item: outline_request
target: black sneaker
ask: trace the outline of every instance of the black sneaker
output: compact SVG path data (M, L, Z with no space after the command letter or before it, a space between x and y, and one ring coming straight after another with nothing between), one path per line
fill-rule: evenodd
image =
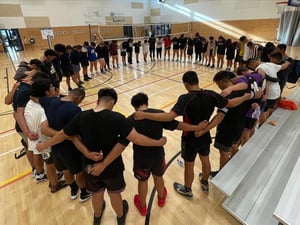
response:
M94 216L93 225L100 225L104 210L105 210L106 204L104 199L102 207L101 216L99 217L95 217L95 214Z
M78 191L79 187L77 185L73 188L71 188L70 195L70 199L75 200L78 196Z
M128 202L125 200L123 200L123 216L120 218L117 217L117 221L118 225L125 225L126 219L127 214L129 209Z
M175 191L180 194L186 198L190 200L191 199L193 198L193 194L191 189L187 189L184 185L180 184L181 183L174 182L173 186L174 186Z
M203 177L200 181L202 190L204 192L208 192L209 190L209 184L207 180L204 180Z
M213 178L218 174L219 170L217 171L211 171L209 177L211 180ZM199 180L201 180L203 176L203 173L199 173Z
M93 195L91 194L93 193L89 193L85 192L87 193L80 193L80 200L79 198L80 202L84 202L90 199L90 197L91 199Z
M68 185L65 180L61 180L60 182L59 180L56 186L52 186L50 189L51 193L55 193L64 188L68 186Z

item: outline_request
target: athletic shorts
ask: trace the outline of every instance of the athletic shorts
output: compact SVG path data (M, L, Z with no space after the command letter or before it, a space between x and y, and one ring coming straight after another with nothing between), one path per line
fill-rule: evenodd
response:
M258 119L254 118L246 117L245 124L245 129L252 129L254 126L257 120Z
M242 129L240 130L218 130L216 134L214 145L218 150L225 152L230 152L231 146L236 143L240 139L243 130Z
M208 156L210 152L210 144L203 144L199 145L198 143L194 143L193 141L189 141L181 140L181 155L183 159L189 162L194 162L197 154L201 155L202 156Z
M274 99L270 100L268 98L264 106L263 111L266 112L270 109L274 109L275 107L275 105L278 99Z
M126 56L126 52L121 52L121 56Z
M82 67L88 67L89 65L89 63L88 58L83 58L80 63Z
M134 167L133 170L135 178L141 181L144 181L148 179L151 173L156 176L160 177L163 176L164 173L166 169L166 164L164 159L162 163L159 167L147 168L142 168Z
M52 149L52 153L54 161L56 168L58 171L69 170L71 174L75 175L83 171L83 167L82 154L77 149L71 148L66 148L62 149Z
M79 72L80 70L80 65L72 64L73 71L75 72Z
M119 174L111 174L111 177L107 178L104 178L104 179L98 176L94 176L90 174L87 173L85 169L84 172L86 183L86 188L89 192L94 193L101 192L105 191L106 188L108 192L114 192L119 193L123 191L124 190L126 185L125 182L123 174L123 171L118 173Z

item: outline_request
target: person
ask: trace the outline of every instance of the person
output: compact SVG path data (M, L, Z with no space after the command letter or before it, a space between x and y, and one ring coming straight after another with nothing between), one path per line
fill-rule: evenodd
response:
M99 60L101 74L106 74L105 65L106 64L105 61L105 49L104 45L105 46L103 41L101 41L97 46L95 49L95 51L97 54L98 62Z
M180 54L180 60L178 61L185 63L186 61L186 52L187 42L187 38L183 35L185 34L181 34L178 40L179 44Z
M134 203L142 216L145 216L147 212L147 207L146 200L148 188L148 179L151 173L153 178L155 187L157 191L158 201L158 207L164 207L167 195L167 190L164 184L163 175L166 168L164 153L164 147L145 147L133 144L133 148L134 152L133 159L134 164L133 169L134 175L138 182L138 193L134 197ZM174 120L169 122L158 122L150 120L135 120L133 114L127 118L133 125L138 132L152 138L156 139L161 137L164 129L172 130L176 129L188 131L201 130L207 126L207 121L199 125L192 125L180 122ZM148 108L148 96L144 93L138 93L132 97L131 104L137 112L140 110L147 112L158 113L164 112L160 110Z
M86 180L86 187L89 192L93 193L92 202L94 210L94 225L99 225L105 208L104 191L107 189L111 202L113 208L117 216L118 225L125 224L128 208L128 204L126 200L122 200L121 192L125 189L125 183L123 174L124 166L121 154L128 143L128 140L136 144L146 146L163 146L166 142L166 138L161 138L156 141L138 133L123 115L112 110L117 101L118 96L115 90L111 88L104 88L99 90L97 104L95 108L77 114L62 130L49 140L38 144L37 148L41 150L58 143L70 136L79 135L82 142L81 145L85 146L86 150L92 152L97 152L102 151L103 157L100 161L94 160L84 157L84 172Z
M149 45L149 47L150 57L151 61L155 61L155 51L156 39L153 34L149 37L148 41Z
M162 56L162 48L163 42L161 36L159 36L157 41L156 42L156 46L157 60L161 60Z
M130 38L127 40L126 51L128 64L132 64L132 60L133 46L133 40L134 39Z
M239 39L239 67L247 65L246 64L246 61L247 59L243 57L248 55L248 51L249 49L247 45L248 41L247 37L243 35Z
M226 42L226 57L227 63L226 70L231 71L232 66L234 57L235 57L235 49L236 49L234 44L233 44L231 39L227 39Z
M192 59L193 53L194 43L192 39L193 38L188 38L187 45L188 46L187 49L188 61L186 62L191 63L192 63ZM201 55L199 54L196 56L198 57ZM196 60L195 62L197 62Z
M49 179L49 185L51 193L54 193L67 186L64 180L59 181L56 174L56 170L50 148L46 149L42 152L39 152L36 148L36 143L47 139L47 137L41 133L41 123L46 120L46 116L44 110L38 102L38 98L44 96L55 96L55 89L52 82L49 78L43 78L43 76L38 73L34 75L33 80L30 91L30 99L26 105L24 112L24 117L27 125L30 132L38 134L38 139L34 140L28 140L28 150L33 151L33 164L36 170L36 174L35 179L36 183L39 183L48 179ZM47 176L44 170L44 161L47 169Z
M70 198L73 200L78 197L78 190L80 187L80 202L85 202L93 196L89 193L87 193L86 188L83 172L82 159L82 155L70 140L66 140L54 146L53 145L51 150L56 168L60 171L63 171L66 182L70 187ZM70 91L68 95L61 98L45 97L38 98L40 105L44 108L47 118L41 125L42 134L49 136L53 136L60 130L77 114L82 111L78 105L81 103L85 96L85 91L81 88L77 88ZM49 127L51 128L49 132Z
M180 48L179 44L179 40L176 36L174 37L173 37L171 41L172 41L173 47L173 57L172 61L175 61L175 55L176 57L176 62L180 61L179 60L179 48Z
M201 38L200 35L198 32L195 35L194 39L193 37L193 44L195 52L195 62L194 62L195 64L199 63L200 65L201 59L202 44L201 40L202 36ZM191 45L190 43L190 45L188 44L190 47Z
M119 47L116 40L112 40L112 41L109 47L110 54L112 58L112 62L113 66L114 69L118 69L119 68L118 57L118 49Z
M87 46L87 50L88 60L90 65L89 69L90 67L90 73L93 78L93 74L94 75L98 73L97 68L97 55L95 51L96 45L96 43L95 42L91 42L89 46Z
M136 42L133 44L136 57L136 63L139 63L139 55L140 51L141 41L137 41L139 42Z
M217 41L216 42L216 47L217 51L216 49L217 55L217 68L222 69L224 62L224 57L227 45L226 47L226 41L224 37L223 36L219 36Z
M172 42L169 35L166 35L163 40L164 44L164 61L166 61L167 60L167 56L168 56L168 61L170 61L170 51Z
M144 62L147 62L147 58L149 50L149 46L148 41L149 40L145 39L143 44L142 45L143 54Z
M120 53L122 60L123 66L127 66L126 59L126 50L128 45L127 41L123 41L120 46Z
M221 170L229 160L231 156L231 148L238 143L244 128L245 127L246 113L249 107L248 101L246 101L235 107L229 109L221 123L217 127L214 145L219 151L220 155L219 170ZM213 80L221 90L234 85L235 84L231 81L236 77L234 73L227 71L220 71L215 74ZM234 91L229 95L225 98L230 99L242 96L249 91L247 88L246 90Z
M74 73L71 62L70 54L72 50L72 47L68 45L68 46L65 47L65 51L58 57L60 57L62 72L62 76L66 77L66 83L68 87L68 91L72 90L71 84L70 82L72 77L73 82L77 85L80 85L79 82L78 78L74 75Z
M74 81L75 79L79 88L83 88L82 85L84 82L81 80L80 75L80 66L81 52L82 46L80 45L75 45L71 51L70 56L72 67L74 74Z
M248 54L243 58L247 61L249 59L251 59L260 60L261 52L263 47L259 44L256 44L251 41L250 40L247 44L248 50Z
M215 66L215 55L216 45L216 41L215 41L213 36L210 36L209 38L208 45L207 50L208 48L208 64L206 65L207 67L214 68Z
M201 186L203 191L208 192L208 180L211 170L209 157L211 138L209 130L218 125L222 120L227 110L226 106L229 107L233 107L250 98L248 94L241 97L228 100L215 92L210 90L204 90L199 87L199 82L197 74L195 71L186 71L182 78L183 83L188 92L188 93L180 96L170 112L168 113L150 113L139 111L134 114L137 119L147 119L159 121L172 121L176 116L181 115L183 116L183 121L192 124L197 124L202 121L207 120L208 122L216 106L221 109L211 120L206 128L197 133L197 138L193 132L183 132L181 142L182 150L181 155L184 160L184 185L174 182L174 190L188 199L193 198L192 185L194 177L194 162L197 154L199 154L202 165L203 176L201 179Z
M81 49L81 53L80 62L82 70L84 77L84 81L88 81L93 78L88 76L88 68L89 64L88 55L87 56L88 51L87 47L89 46L89 42L88 41L84 41L84 42Z

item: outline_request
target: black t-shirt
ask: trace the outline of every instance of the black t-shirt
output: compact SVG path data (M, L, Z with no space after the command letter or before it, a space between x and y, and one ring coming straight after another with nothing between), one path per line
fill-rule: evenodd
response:
M71 63L71 59L70 54L66 53L63 53L60 57L62 72L65 75L70 75L74 74L73 69Z
M153 139L160 139L163 133L163 129L172 130L177 129L179 121L174 120L170 122L160 122L149 120L135 120L132 114L128 119L138 132ZM141 146L133 144L134 156L135 166L141 168L149 168L149 166L154 165L161 166L161 160L164 159L164 147L149 147ZM165 111L156 109L148 109L144 112L155 113L161 113Z
M84 111L76 115L64 128L64 133L70 136L75 135L80 135L82 141L90 151L103 151L103 159L108 155L115 144L119 142L123 145L127 145L128 141L125 139L129 134L132 131L133 127L130 123L122 114L105 109L99 112L95 112L91 108L91 110ZM124 166L121 155L117 158L109 165L106 168L100 175L101 178L106 178L111 177L112 173L118 173L124 170ZM85 165L90 164L95 164L92 160L85 158L84 161Z
M223 108L227 106L228 100L215 92L210 90L201 90L197 91L192 91L186 94L181 95L178 99L177 102L171 110L178 115L183 115L183 121L187 123L196 125L200 122L204 120L210 121L209 120L211 116L214 111L215 107L222 108L224 113L226 113L227 109ZM183 132L182 139L192 141L201 144L207 144L211 143L211 139L210 132L208 132L197 138L194 136L194 132Z
M19 108L25 108L25 107L27 103L30 99L30 93L31 95L30 89L30 85L26 83L21 82L20 86L17 89L14 94L13 99L13 108L16 113L18 107ZM19 126L16 121L15 126L15 128L17 132L22 132L21 128Z
M222 129L226 130L239 131L244 128L246 116L246 114L249 108L249 104L248 101L246 101L235 107L229 109L221 123L218 126L218 130ZM226 96L227 99L231 99L242 96L246 93L251 91L247 90L243 90L241 91L233 91L230 95Z
M97 54L98 60L100 58L104 58L105 57L105 53L104 46L102 46L98 45L95 49L95 50Z
M177 50L177 48L178 50L180 45L178 39L178 38L175 37L171 40L173 44L173 49Z
M180 49L184 49L185 48L187 43L187 39L183 37L184 38L179 38L178 42L179 40L179 45Z
M46 114L49 126L54 129L58 131L64 128L65 125L74 118L77 114L81 112L81 108L72 102L68 101L61 101L61 99L57 97L40 97L39 101L41 105L44 109ZM77 150L72 141L66 140L56 145L52 146L52 148L54 151L67 148L70 149Z

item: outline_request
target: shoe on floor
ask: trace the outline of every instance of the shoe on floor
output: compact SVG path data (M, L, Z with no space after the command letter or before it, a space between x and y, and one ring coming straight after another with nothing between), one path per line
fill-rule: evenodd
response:
M79 188L77 185L75 187L71 188L70 194L70 198L71 200L75 200L78 196L78 192Z
M104 200L102 205L101 216L99 217L95 217L95 214L94 216L93 225L100 225L101 223L101 221L103 214L104 211L106 206L105 200Z
M204 180L203 177L200 181L201 185L201 188L203 192L208 192L209 190L209 184L207 180Z
M93 195L91 194L93 193L89 193L85 192L87 193L80 193L80 200L79 198L80 202L84 202L90 199L90 197L91 199Z
M158 206L160 207L164 207L166 200L167 195L167 191L166 187L164 187L163 196L163 198L159 198L158 196Z
M175 191L180 194L186 198L190 200L191 198L192 200L193 194L191 189L188 190L184 185L183 185L179 183L175 182L174 182L173 186L174 186Z
M37 174L36 172L35 181L37 184L39 183L47 180L47 175L45 173Z
M59 180L56 186L52 186L50 189L51 193L55 193L64 188L68 186L68 184L64 181L66 180L61 180L60 182Z
M140 199L138 194L137 193L134 197L134 203L136 207L142 216L146 216L147 212L147 208L146 206L142 207L141 208L141 204Z
M123 216L120 218L117 217L117 224L120 225L125 225L126 219L127 214L129 209L128 202L125 200L123 200Z

